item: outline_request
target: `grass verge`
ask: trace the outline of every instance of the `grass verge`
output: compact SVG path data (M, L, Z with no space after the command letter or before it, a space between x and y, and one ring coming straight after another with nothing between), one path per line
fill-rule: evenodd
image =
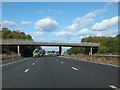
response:
M85 55L80 55L78 56L64 56L65 58L69 58L77 60L87 61L91 61L94 62L107 64L116 65L120 66L120 62L119 58L107 57L101 56L97 56L91 55L93 56Z

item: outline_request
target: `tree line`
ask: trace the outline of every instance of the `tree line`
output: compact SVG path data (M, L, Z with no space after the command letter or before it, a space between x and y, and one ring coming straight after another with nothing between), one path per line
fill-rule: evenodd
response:
M119 43L120 38L120 34L116 35L118 36L113 37L109 37L101 36L102 37L98 36L90 37L92 36L88 37L86 37L81 40L81 42L89 42L96 43L100 43L100 44L99 48L93 48L93 55L94 53L103 54L118 54L116 55L120 54L120 41ZM67 49L68 54L75 54L79 53L80 54L84 54L86 52L85 48L81 47L74 47L70 48L68 51Z
M4 38L8 39L6 38L16 39L20 39L33 40L32 38L33 37L28 34L26 34L23 32L18 31L14 30L12 31L7 28L2 28L2 30L0 32L0 38ZM32 54L33 50L37 47L35 46L20 46L20 50L21 56L32 56ZM5 54L3 53L9 54L13 53L11 52L17 53L17 47L15 44L14 46L10 45L12 46L8 45L10 46L5 45L3 46L2 47L2 53Z

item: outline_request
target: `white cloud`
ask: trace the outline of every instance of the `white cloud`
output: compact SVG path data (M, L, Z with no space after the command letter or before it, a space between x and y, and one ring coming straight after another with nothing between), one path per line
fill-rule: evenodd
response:
M107 33L103 31L100 31L96 32L97 33L93 36L101 36L99 37L104 36L110 36L110 33Z
M118 16L116 16L109 19L106 19L100 22L95 23L92 27L93 30L104 30L110 27L111 26L117 25L118 23ZM120 21L120 20L119 19L119 21Z
M83 37L92 36L96 36L97 31L94 31L87 28L84 28L80 30L75 34L77 37Z
M87 14L83 17L79 17L74 20L73 19L73 24L66 27L65 26L65 30L79 30L89 24L93 22L93 18L95 17L95 13L93 12L91 12Z
M78 35L83 35L90 34L90 31L86 28L84 28L80 30L77 34Z
M12 21L4 20L2 23L2 27L4 27L15 26L16 28L17 24L16 23Z
M118 34L118 30L116 29L109 29L107 30L100 31L96 30L97 31L93 30L89 30L88 33L83 35L83 36L87 35L92 36L116 36Z
M60 32L56 32L52 33L58 38L58 37L62 39L63 40L70 40L74 38L75 36L74 37L75 33L74 32L68 31L58 31Z
M39 37L44 36L44 33L40 31L38 31L34 33L35 38L36 37Z
M36 22L35 23L35 29L40 30L38 31L50 32L56 30L58 28L58 24L57 21L53 20L52 18L48 17L49 18L44 18L39 20Z
M62 31L58 32L55 32L55 35L58 36L69 36L73 35L73 33L69 31Z
M79 30L85 27L93 22L96 15L99 14L103 13L104 12L108 9L108 6L110 6L110 3L106 3L104 7L100 9L97 9L86 14L85 16L81 17L77 17L77 18L73 20L72 24L65 27L64 29L67 30Z
M32 22L30 21L23 21L22 20L21 25L26 26L28 26L32 24Z

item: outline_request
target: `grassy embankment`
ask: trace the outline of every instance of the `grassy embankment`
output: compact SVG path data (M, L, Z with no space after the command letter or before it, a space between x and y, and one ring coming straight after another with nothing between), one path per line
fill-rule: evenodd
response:
M78 56L65 56L65 58L69 58L77 60L88 61L96 62L101 63L109 64L116 65L120 66L120 62L119 58L108 57L100 56L92 56L84 55L80 55Z
M16 53L12 53L10 54L0 54L0 57L2 57L2 60L11 59L13 59L19 57Z

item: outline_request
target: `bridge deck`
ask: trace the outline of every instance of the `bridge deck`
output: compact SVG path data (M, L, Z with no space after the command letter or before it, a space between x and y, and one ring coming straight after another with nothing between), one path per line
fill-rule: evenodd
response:
M89 43L91 42L87 43L89 42L74 43L70 43L66 42L68 43L62 42L35 42L31 40L15 39L1 39L0 45L28 45L32 46L30 45L39 46L74 46L78 47L76 46L81 47L99 47L100 44L98 43Z

